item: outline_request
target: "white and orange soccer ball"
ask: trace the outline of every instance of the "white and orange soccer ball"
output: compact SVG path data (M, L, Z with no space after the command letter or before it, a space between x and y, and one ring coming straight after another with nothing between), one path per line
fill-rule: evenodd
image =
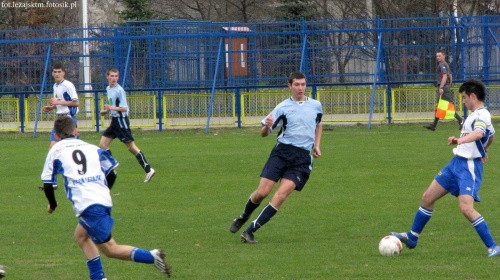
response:
M391 257L395 256L399 256L401 252L403 247L401 242L397 237L390 235L389 236L385 236L379 243L379 251L382 256Z

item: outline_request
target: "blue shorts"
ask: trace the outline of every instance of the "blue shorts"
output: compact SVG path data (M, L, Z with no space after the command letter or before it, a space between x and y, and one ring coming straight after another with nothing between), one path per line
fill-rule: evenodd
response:
M112 117L111 123L109 127L107 128L103 134L103 136L114 139L117 138L123 143L128 143L134 141L131 130L130 129L130 125L129 118L127 117Z
M295 182L296 186L295 190L301 191L308 180L312 167L312 157L309 152L291 145L283 144L278 144L273 149L268 160L263 169L260 176L271 180L275 182L279 181L281 178L285 178Z
M55 127L53 127L53 129L51 133L51 136L50 141L57 141L55 142L59 141L55 138L54 134L55 136ZM74 121L76 125L76 127L78 127L77 120L75 116L73 115L69 115ZM79 136L75 137L78 139L79 139Z
M469 195L473 197L475 201L479 202L480 200L478 193L482 182L483 164L480 158L474 159L468 159L457 156L455 156L448 165L443 168L435 177L435 180L451 194L458 197L460 195Z
M100 205L91 205L80 215L79 224L83 226L87 231L92 240L96 244L101 244L106 242L111 239L111 231L115 220L111 216L111 208Z

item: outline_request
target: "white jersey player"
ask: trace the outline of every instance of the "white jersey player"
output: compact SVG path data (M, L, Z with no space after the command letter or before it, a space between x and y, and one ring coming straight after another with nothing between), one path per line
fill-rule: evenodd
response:
M484 85L480 80L471 79L462 84L459 90L462 96L464 105L472 112L465 121L459 138L452 136L448 138L448 145L458 145L453 150L455 155L452 159L434 178L422 197L421 205L416 214L410 231L401 233L391 232L391 234L397 237L411 249L416 248L419 237L427 223L433 215L435 202L449 193L454 196L458 197L460 209L464 215L470 222L488 250L488 257L500 255L500 248L494 240L483 216L474 209L474 202L481 202L478 193L481 186L483 174L483 164L487 159L487 150L493 141L495 132L492 125L490 112L484 107L487 92Z
M43 109L44 112L49 112L55 109L58 116L64 115L68 115L77 123L75 116L76 113L78 113L79 99L74 85L69 81L65 79L65 71L61 63L55 63L53 66L52 75L55 81L53 88L53 97L49 100L50 106L44 106ZM54 136L55 132L53 128L51 135L49 150L57 141Z
M110 190L116 178L116 174L113 170L118 164L107 151L75 138L78 132L75 123L70 116L59 116L56 120L54 126L58 142L52 147L47 156L41 178L44 183L44 192L49 202L48 213L53 213L57 206L52 184L57 174L61 174L64 179L64 188L68 198L72 203L75 213L79 220L74 236L77 242L87 258L87 264L89 271L90 279L106 279L103 269L99 251L112 258L152 264L168 277L170 276L170 266L166 262L163 250L157 249L149 251L127 245L119 245L110 234L115 220L111 217L112 202L110 194Z

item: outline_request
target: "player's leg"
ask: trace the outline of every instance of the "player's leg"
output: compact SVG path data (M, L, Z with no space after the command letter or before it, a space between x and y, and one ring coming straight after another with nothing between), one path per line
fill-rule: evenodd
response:
M109 147L111 143L114 139L110 137L104 136L104 134L101 138L99 145L100 148L105 150L107 151L111 154L110 148Z
M82 250L87 260L87 267L88 265L90 279L94 280L95 279L105 279L105 275L103 269L101 259L97 248L88 234L86 230L82 225L78 224L74 234L74 238Z
M145 183L149 182L156 172L155 171L150 165L147 161L143 152L136 146L134 141L130 141L125 143L126 146L129 151L130 152L135 156L138 162L144 170L146 172Z
M110 124L103 133L99 145L100 148L105 150L109 152L111 156L112 155L111 151L109 147L111 143L116 137L120 137L120 127L117 121L117 118L112 118Z
M488 253L490 257L495 256L500 254L500 248L495 242L492 236L488 226L481 214L477 212L474 208L474 198L469 195L459 195L459 203L460 209L464 216L469 220L476 231L485 245L488 249Z
M238 231L242 226L250 217L250 216L254 211L260 204L264 198L268 196L275 184L283 175L285 171L287 166L286 161L281 158L276 152L277 148L276 147L272 150L271 154L261 172L260 177L261 177L258 188L252 193L245 206L243 213L235 219L233 221L230 227L230 231L234 233Z
M258 188L251 194L248 200L245 205L243 213L234 219L230 227L230 231L233 233L237 232L250 217L253 212L260 205L264 198L268 196L274 186L276 182L270 179L266 178L261 178Z
M273 196L270 202L270 203L273 207L274 208L278 210L289 195L294 191L296 187L296 183L294 181L284 178L282 178L282 179L275 194Z
M241 235L241 241L249 243L258 243L254 239L253 233L263 226L265 224L276 214L283 203L288 196L294 191L296 187L296 183L291 180L284 178L282 178L276 192L273 196L270 202L260 213L257 217Z
M434 210L434 205L436 201L445 195L450 193L444 188L434 179L428 188L424 193L422 197L421 205L415 215L413 223L410 232L401 233L391 232L391 234L399 238L408 248L412 249L416 247L419 237L424 228L427 223L431 218Z
M423 127L433 131L436 129L437 124L439 120L436 116L432 124L428 125L426 125ZM440 97L439 90L438 88L436 95L436 109L437 111L437 107L439 102Z
M123 245L117 244L113 237L106 242L97 245L100 251L104 253L108 257L122 260L131 261L139 263L153 264L161 271L159 272L166 274L168 278L171 272L170 270L170 266L165 260L165 256L163 250L155 249L150 251L142 249L127 245Z

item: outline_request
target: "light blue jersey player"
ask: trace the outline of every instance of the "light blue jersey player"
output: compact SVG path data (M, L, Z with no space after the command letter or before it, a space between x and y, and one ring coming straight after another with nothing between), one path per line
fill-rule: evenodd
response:
M112 117L110 126L104 132L99 145L103 149L107 150L111 154L109 146L114 139L118 138L136 158L138 162L145 172L146 173L144 181L145 183L149 182L156 173L155 169L151 168L144 154L136 145L130 127L130 122L128 116L129 107L128 106L124 89L118 84L119 72L116 68L109 68L106 73L106 77L110 85L106 88L108 101L105 105L105 109L99 113L102 115L109 113Z
M434 205L437 200L449 193L459 198L460 209L464 215L470 222L488 249L488 256L492 257L500 254L500 247L496 244L484 219L474 208L474 201L480 202L478 193L482 182L483 164L487 159L487 150L493 141L495 132L491 122L491 116L484 104L486 93L484 84L478 80L472 79L467 81L459 88L465 106L472 111L465 121L459 138L452 136L448 138L448 145L458 145L453 150L455 157L436 176L422 197L421 205L415 216L411 231L402 233L390 232L397 237L411 249L416 247L418 239L426 224L430 219L434 211Z
M278 128L280 128L277 138L277 142L281 144L291 145L300 148L309 152L313 149L316 135L316 127L320 124L322 115L322 106L320 102L311 98L305 97L305 100L301 101L295 101L291 96L290 98L280 103L266 118L261 121L262 126L266 126L266 119L275 120L269 130L270 133Z
M79 220L74 236L80 247L86 256L90 279L106 279L102 266L99 250L111 258L152 264L168 277L170 276L170 266L166 263L164 251L156 248L150 251L126 245L118 245L111 234L114 220L111 216L112 203L110 191L116 177L114 169L118 164L107 151L75 138L78 134L74 121L68 116L58 116L54 124L57 142L49 152L46 159L41 177L44 184L44 192L49 202L48 213L53 213L57 206L52 184L56 175L61 174L64 179L64 186L67 197L71 202L75 213Z
M301 191L308 180L312 167L312 157L317 158L321 156L320 143L322 132L321 118L323 113L321 103L304 95L306 87L306 76L300 72L293 72L290 76L288 84L292 94L290 98L280 103L262 122L261 136L266 137L273 131L280 128L277 139L277 144L273 149L261 173L261 178L258 188L252 193L245 206L243 213L236 218L230 226L230 232L236 233L249 218L252 213L269 194L272 190L276 182L280 181L278 188L268 205L262 210L258 216L241 235L241 241L246 243L255 244L254 233L274 216L285 200L294 190Z
M106 88L108 103L109 106L113 106L123 108L127 110L120 111L114 110L110 110L110 115L111 117L120 118L127 117L128 115L129 108L127 103L125 90L118 84L117 83L113 85L113 87L109 86Z

